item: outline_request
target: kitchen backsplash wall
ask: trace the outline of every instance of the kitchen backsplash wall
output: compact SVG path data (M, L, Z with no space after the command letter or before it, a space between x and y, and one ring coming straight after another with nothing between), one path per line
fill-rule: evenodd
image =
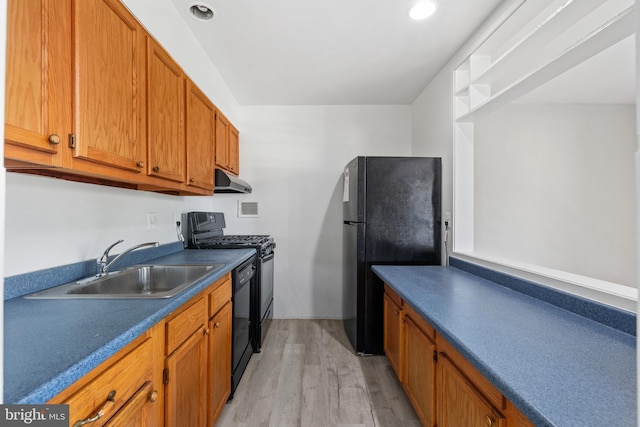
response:
M186 209L199 210L212 210L212 197L180 197L66 181L45 177L7 173L5 245L5 277L13 275L67 264L99 257L108 245L120 239L126 240L113 249L111 253L116 254L135 244L158 240L161 244L178 241L176 229L173 223L174 213L180 213ZM155 213L157 217L157 229L147 230L147 213Z
M228 233L259 233L273 235L277 244L275 263L275 316L281 318L342 318L342 171L347 162L357 155L411 155L411 111L409 106L266 106L262 107L242 107L242 115L245 123L241 135L241 176L253 186L253 193L248 195L223 194L214 196L213 204L216 210L225 211ZM259 218L237 218L237 200L257 202L259 207Z

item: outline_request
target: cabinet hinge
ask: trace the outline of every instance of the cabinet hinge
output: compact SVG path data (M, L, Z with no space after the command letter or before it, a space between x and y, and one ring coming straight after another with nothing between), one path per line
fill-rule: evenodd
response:
M69 148L76 148L76 138L75 134L69 134Z
M163 384L168 384L169 382L169 372L168 368L165 368L163 371Z
M433 362L436 363L437 363L438 357L437 351L435 349L433 352Z

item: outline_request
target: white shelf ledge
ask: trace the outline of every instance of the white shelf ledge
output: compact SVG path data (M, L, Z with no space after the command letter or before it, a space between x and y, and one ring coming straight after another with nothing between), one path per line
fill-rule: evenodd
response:
M456 122L472 122L480 117L508 104L534 89L551 80L612 45L635 33L636 27L634 8L630 7L626 10L595 30L553 59L506 88L494 94L481 104L475 106L468 112L456 118Z

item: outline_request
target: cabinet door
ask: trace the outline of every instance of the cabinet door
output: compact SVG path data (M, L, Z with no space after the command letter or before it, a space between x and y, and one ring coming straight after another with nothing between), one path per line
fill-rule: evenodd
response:
M405 360L403 382L404 388L423 425L428 426L434 425L435 413L435 402L436 364L434 360L435 344L433 340L421 331L414 321L409 316L405 316Z
M215 147L215 108L209 100L191 81L187 81L186 124L187 164L187 185L213 191L214 187Z
M236 175L239 175L239 131L232 125L230 125L229 138L229 148L228 146L229 154L229 170Z
M185 172L185 133L184 129L185 79L184 73L173 60L156 41L147 37L147 122L149 161L149 174L177 182L184 182Z
M230 123L218 110L216 113L216 123L215 158L215 163L217 167L225 170L229 170L229 135Z
M131 427L150 426L155 424L153 405L158 405L162 403L156 401L158 393L153 388L151 381L147 381L136 393L104 426L107 427Z
M462 374L444 353L439 353L438 366L438 388L439 392L438 415L438 426L443 427L459 427L478 426L503 427L507 424L504 416L499 412L493 406L469 380L466 376Z
M47 166L61 166L61 159L56 154L64 147L71 128L71 70L69 65L71 61L70 41L71 37L71 0L8 0L7 6L6 86L5 99L5 157L10 160L24 161ZM13 166L9 160L6 167Z
M144 130L144 30L120 2L116 0L74 0L73 31L75 91L74 96L74 125L76 140L75 157L115 168L138 172L142 170L146 154L146 141Z
M385 290L384 299L384 351L399 380L403 380L402 358L403 344L403 333L401 309Z
M204 326L202 326L174 352L166 358L165 383L165 426L172 427L192 426L197 427L206 425L207 413L207 343Z
M218 417L226 402L231 390L231 364L232 328L232 303L228 302L210 321L209 327L210 331L209 342L209 361L208 365L210 370L209 379L209 390L210 396L208 400L210 405L209 412L209 420L208 425L213 425Z

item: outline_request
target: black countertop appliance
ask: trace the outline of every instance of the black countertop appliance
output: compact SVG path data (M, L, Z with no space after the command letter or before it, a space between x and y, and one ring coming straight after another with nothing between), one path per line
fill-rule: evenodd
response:
M441 258L441 159L418 157L357 157L346 165L344 170L343 207L343 249L344 253L343 306L344 328L357 354L383 354L383 283L371 270L371 265L440 265Z

